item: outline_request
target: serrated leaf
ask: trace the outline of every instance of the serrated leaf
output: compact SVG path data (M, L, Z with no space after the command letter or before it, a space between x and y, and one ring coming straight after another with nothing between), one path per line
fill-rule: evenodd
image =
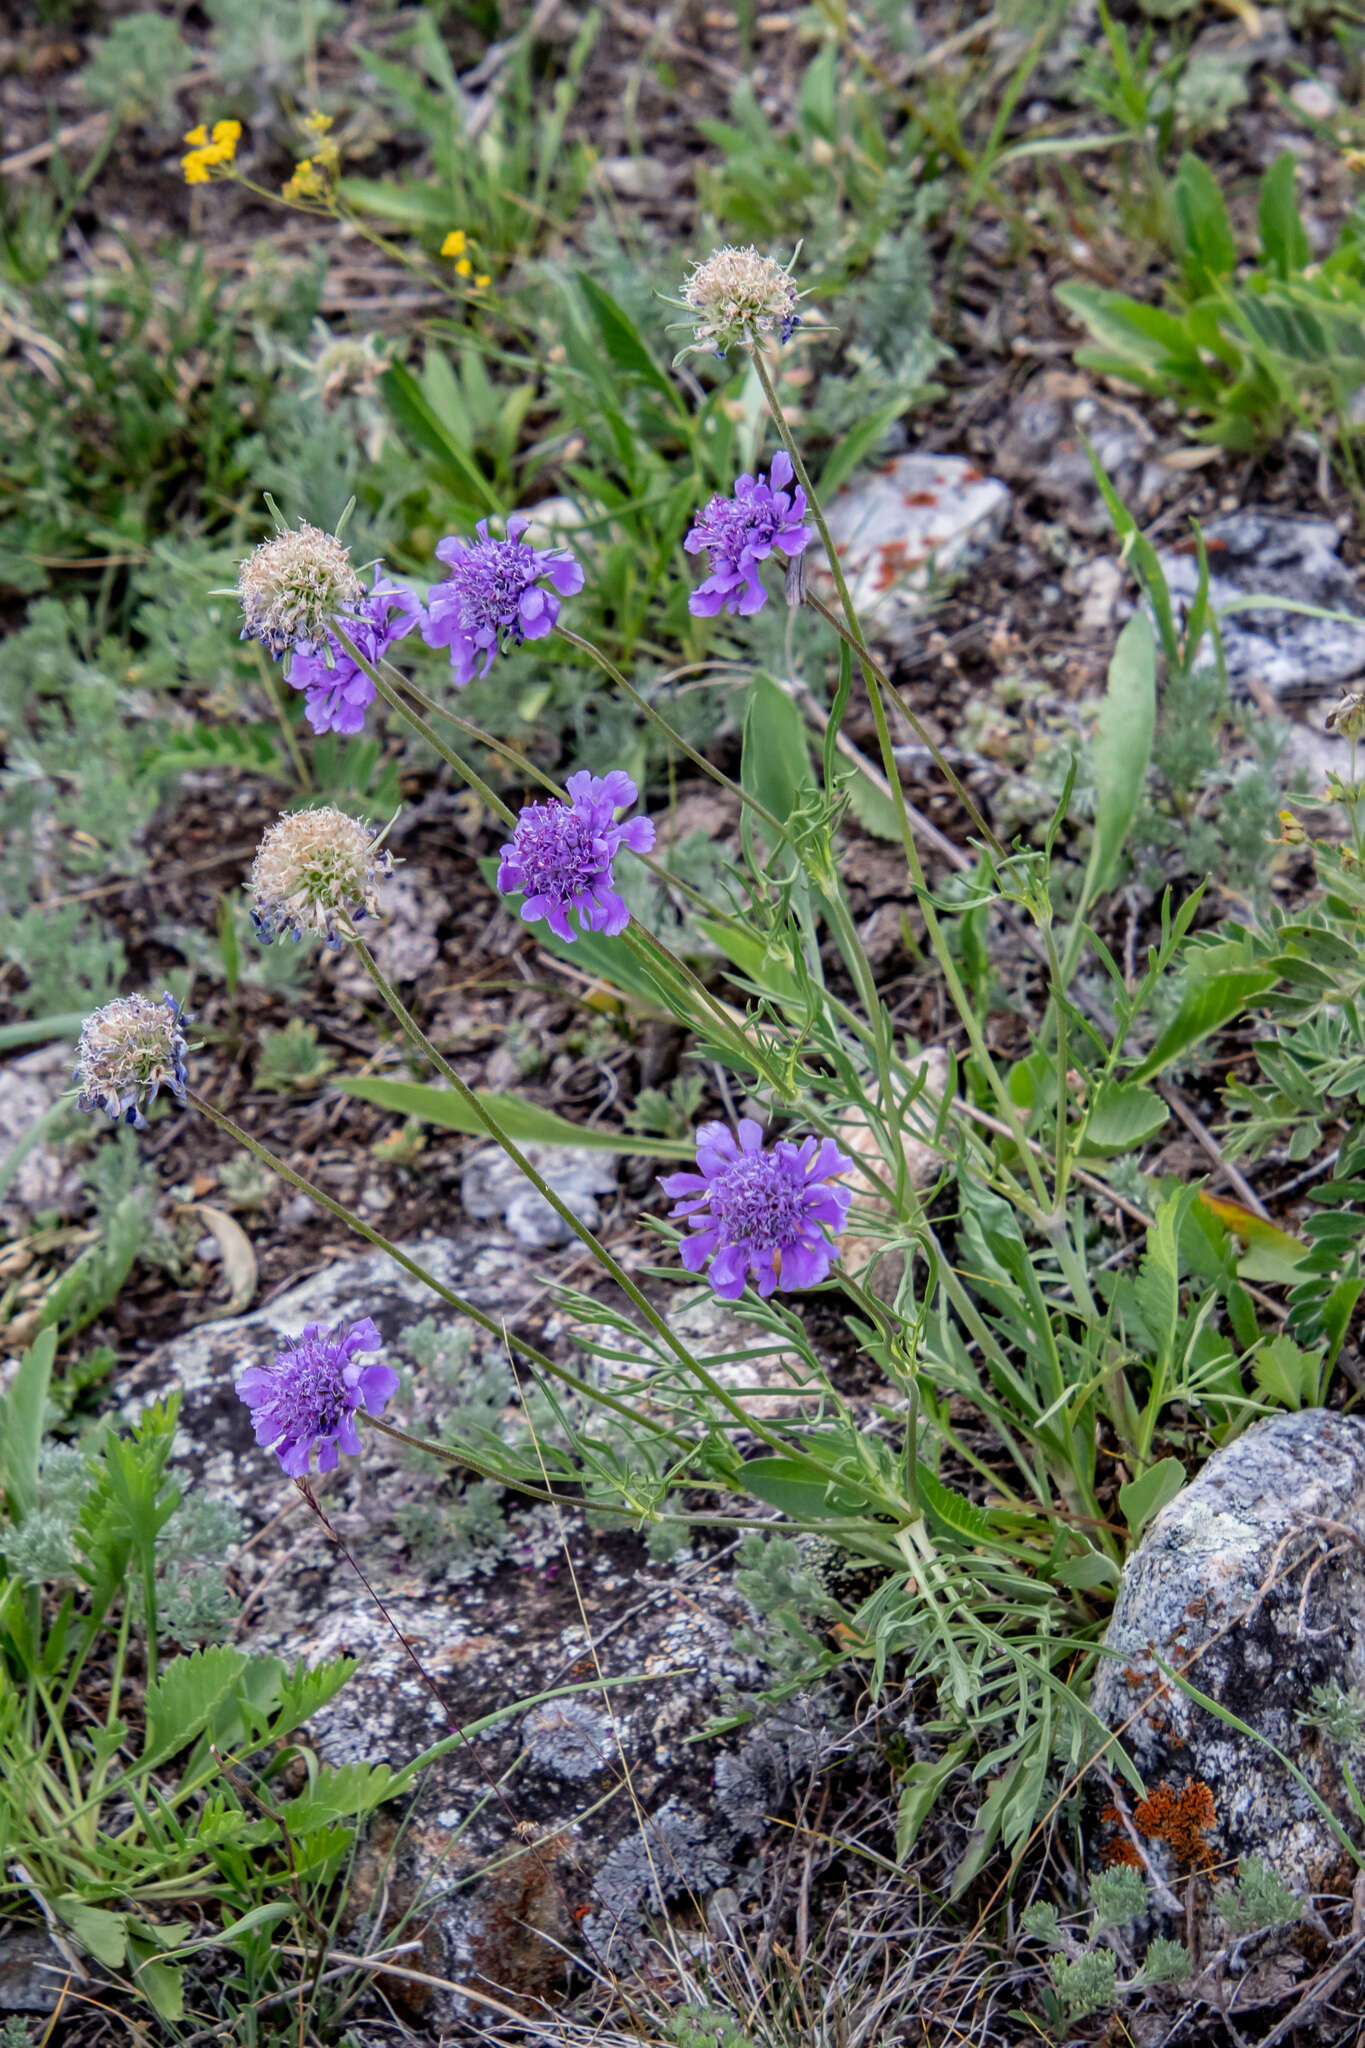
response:
M1121 1486L1119 1493L1120 1505L1131 1534L1137 1538L1151 1518L1173 1499L1185 1485L1186 1475L1180 1461L1172 1456L1162 1459L1139 1476Z
M1253 1360L1253 1377L1258 1392L1269 1402L1292 1411L1317 1403L1322 1374L1324 1347L1320 1345L1311 1350L1301 1349L1287 1333L1282 1332L1261 1344Z
M916 1462L916 1487L920 1503L936 1521L968 1543L979 1544L990 1540L994 1534L992 1522L987 1511L946 1485L923 1462Z
M201 1734L212 1716L233 1693L249 1661L243 1653L226 1646L213 1646L173 1659L163 1667L157 1679L146 1689L146 1726L142 1767L175 1754Z
M1058 1583L1075 1590L1094 1590L1103 1585L1120 1583L1120 1573L1117 1564L1104 1553L1092 1550L1081 1556L1068 1559L1057 1567L1053 1575Z
M1240 967L1217 971L1201 970L1199 955L1195 955L1190 966L1189 978L1176 1015L1161 1033L1151 1051L1128 1078L1132 1081L1149 1080L1194 1045L1240 1014L1256 996L1266 992L1274 983L1275 975L1259 968Z

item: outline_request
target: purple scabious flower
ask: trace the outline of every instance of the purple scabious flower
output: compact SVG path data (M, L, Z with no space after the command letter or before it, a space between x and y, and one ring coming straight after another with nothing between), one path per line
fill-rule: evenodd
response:
M373 684L329 629L323 651L313 644L298 645L289 661L288 682L305 693L305 713L314 732L352 735L362 731L366 712L376 693ZM363 594L353 607L337 615L336 621L371 665L377 665L392 645L425 619L424 609L412 589L383 576L376 564L372 590Z
M502 894L526 892L520 915L525 922L544 920L560 939L573 943L577 935L569 924L567 912L576 911L583 929L617 936L629 923L629 909L614 889L613 861L621 846L643 854L654 845L655 826L647 817L615 824L614 811L637 800L637 787L627 774L617 769L599 780L584 770L567 779L568 800L526 805L520 812L512 840L502 847L497 886Z
M152 1104L163 1084L183 1103L187 1080L187 1043L181 1026L189 1021L175 998L167 991L159 1003L139 993L114 999L85 1018L79 1042L75 1079L81 1084L77 1106L84 1111L98 1110L137 1129L147 1129L143 1108Z
M269 1368L248 1367L234 1383L239 1398L250 1408L257 1444L275 1450L284 1471L296 1479L309 1473L312 1452L316 1448L320 1473L336 1468L339 1449L358 1454L361 1447L355 1421L359 1409L376 1416L399 1387L398 1374L378 1361L360 1365L356 1354L380 1350L383 1341L373 1320L364 1318L350 1326L328 1331L317 1324L307 1325L298 1339L288 1340Z
M750 1270L755 1274L760 1295L815 1286L826 1278L836 1253L828 1235L843 1230L853 1191L829 1184L831 1177L851 1171L855 1163L830 1140L808 1137L799 1144L782 1138L765 1150L761 1125L751 1118L741 1118L737 1136L721 1123L707 1123L698 1128L697 1173L681 1172L661 1179L660 1186L676 1203L670 1216L686 1221L695 1234L682 1240L679 1249L684 1266L698 1274L710 1259L710 1283L719 1296L733 1300L742 1295Z
M497 653L526 640L537 640L552 631L560 612L559 596L573 595L584 586L584 568L568 550L536 549L520 538L531 522L521 514L507 519L505 540L490 539L487 520L478 522L474 543L452 535L437 543L436 556L449 566L447 578L432 589L422 635L430 646L448 646L458 687L487 674Z
M800 487L788 491L794 475L791 459L784 449L774 455L769 476L739 475L732 497L714 496L685 539L684 546L689 553L709 552L711 575L689 598L689 610L697 616L714 616L723 609L745 616L758 612L769 600L757 567L776 549L789 558L799 557L814 538L813 528L805 524L806 498Z

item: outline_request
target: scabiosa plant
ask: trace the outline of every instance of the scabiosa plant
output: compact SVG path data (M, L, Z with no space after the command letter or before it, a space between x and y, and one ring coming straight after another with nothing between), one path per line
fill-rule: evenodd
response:
M452 535L437 543L436 556L448 566L447 578L432 589L422 635L432 647L449 647L456 683L459 688L488 673L497 653L526 640L537 640L552 631L560 613L559 597L574 594L584 586L584 568L568 550L536 549L521 538L531 521L516 514L506 522L506 539L490 539L487 520L478 521L474 543Z
M774 259L763 255L754 247L725 246L694 268L684 285L682 302L695 316L692 349L707 350L723 357L732 346L750 349L775 332L784 344L800 320L798 305L800 295L788 270Z
M708 552L712 574L689 598L689 610L697 616L715 616L721 609L749 616L766 606L768 596L757 567L776 550L789 559L799 557L814 538L814 529L805 523L806 497L800 486L790 490L794 475L792 461L784 449L775 453L768 476L744 473L737 477L732 498L716 494L685 538L684 547L690 553Z
M736 1135L720 1122L698 1127L697 1173L681 1172L660 1179L664 1192L677 1203L670 1216L685 1220L694 1234L681 1240L680 1257L689 1271L699 1274L710 1260L710 1284L723 1299L738 1299L752 1270L762 1297L778 1289L814 1287L826 1278L836 1252L828 1234L843 1230L852 1197L851 1189L830 1185L832 1177L851 1171L855 1163L830 1140L808 1137L799 1144L784 1138L765 1149L762 1128L754 1119L740 1118Z
M270 1367L248 1367L234 1383L239 1398L249 1407L258 1445L275 1450L285 1473L298 1479L308 1473L314 1448L318 1455L318 1471L326 1473L337 1466L339 1449L355 1455L361 1448L355 1420L358 1409L377 1416L400 1385L396 1371L381 1363L359 1364L356 1355L380 1350L383 1341L373 1320L364 1318L350 1326L327 1331L317 1324L307 1325L299 1338L287 1341Z
M350 559L349 550L332 534L302 521L296 529L282 526L240 564L237 587L243 617L242 638L258 640L274 656L325 646L328 623L339 615L356 611L366 594Z
M281 933L297 940L312 932L335 950L344 942L337 922L343 917L355 923L378 912L378 886L393 864L374 829L332 806L286 813L264 834L253 863L250 885L252 922L260 939L268 944Z
M362 731L366 712L376 693L371 679L329 629L321 649L300 646L293 652L288 671L290 685L305 692L305 713L314 732L352 735ZM423 621L426 613L412 589L382 575L376 564L372 589L335 619L361 655L374 667L387 653L390 647Z
M568 912L576 912L583 929L616 936L629 924L629 910L614 888L613 859L621 846L643 854L654 845L655 826L647 817L616 824L613 813L637 800L637 787L627 774L616 769L600 780L583 770L567 780L568 799L528 805L520 811L512 840L503 846L496 886L503 895L526 892L520 915L527 922L544 920L561 939L572 942L577 936L568 921Z
M143 1112L164 1085L183 1102L185 1094L187 1044L181 1028L186 1020L175 997L166 992L159 1003L139 993L114 999L87 1017L80 1036L75 1077L81 1087L77 1106L86 1111L102 1110L112 1118L140 1129L147 1128Z

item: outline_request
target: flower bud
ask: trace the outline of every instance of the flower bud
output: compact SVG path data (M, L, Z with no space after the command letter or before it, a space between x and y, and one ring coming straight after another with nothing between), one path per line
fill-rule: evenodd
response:
M254 860L251 877L251 916L258 936L267 944L283 932L297 941L311 932L336 949L342 944L341 919L357 922L378 912L378 885L393 867L389 853L381 847L372 828L332 806L286 813L265 833Z
M78 1106L87 1111L102 1110L116 1121L124 1121L136 1128L147 1128L142 1108L152 1102L163 1084L184 1101L187 1044L180 1027L185 1020L175 998L166 992L160 1004L141 994L116 998L86 1018L80 1037L75 1077L80 1086Z

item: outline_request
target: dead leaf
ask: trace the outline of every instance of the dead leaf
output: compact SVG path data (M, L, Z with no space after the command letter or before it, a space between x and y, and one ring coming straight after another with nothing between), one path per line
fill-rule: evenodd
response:
M196 1219L215 1239L219 1247L227 1290L227 1298L224 1304L193 1319L198 1322L226 1319L244 1312L253 1298L258 1284L258 1266L252 1245L235 1219L225 1211L208 1204L194 1202L178 1205L176 1213Z

